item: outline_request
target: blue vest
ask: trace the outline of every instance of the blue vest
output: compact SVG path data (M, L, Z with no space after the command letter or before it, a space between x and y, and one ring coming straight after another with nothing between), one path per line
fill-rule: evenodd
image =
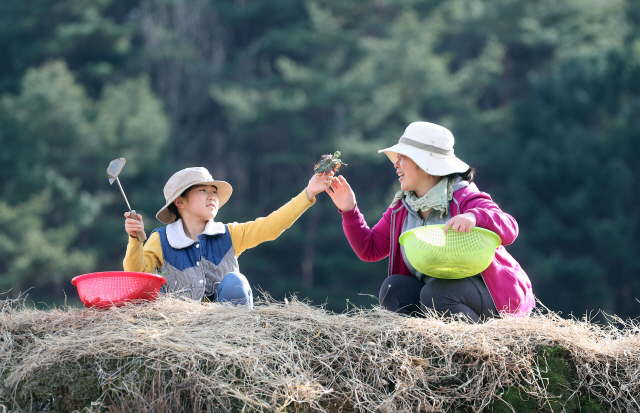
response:
M175 248L170 245L167 236L165 227L154 230L160 236L163 258L163 263L160 273L168 280L163 287L166 292L190 298L194 300L201 301L205 295L210 296L224 276L230 272L238 272L239 268L229 231L225 224L225 232L221 234L209 235L201 234L196 242L185 248Z

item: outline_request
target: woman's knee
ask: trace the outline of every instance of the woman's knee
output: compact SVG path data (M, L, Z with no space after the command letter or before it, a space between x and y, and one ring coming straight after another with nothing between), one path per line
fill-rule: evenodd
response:
M245 305L252 309L253 302L252 291L248 281L244 275L238 272L231 272L224 277L216 289L217 295L217 301L222 303L227 302L237 305Z
M458 279L454 280L442 279L429 279L420 293L420 299L421 305L425 311L434 310L445 315L463 314L469 318L472 322L477 322L479 318L479 313L482 303L478 292L475 286L471 283L469 279Z
M453 280L433 278L427 282L420 292L420 302L424 307L438 311L445 311L461 303L458 290L461 283L457 280Z
M390 295L389 295L391 287L391 280L393 276L389 276L391 277L387 277L383 283L380 288L379 295L379 299L380 303L384 308L384 302L390 299Z
M381 307L390 311L408 314L420 313L419 292L423 285L421 281L413 277L395 274L387 277L380 288L379 299Z

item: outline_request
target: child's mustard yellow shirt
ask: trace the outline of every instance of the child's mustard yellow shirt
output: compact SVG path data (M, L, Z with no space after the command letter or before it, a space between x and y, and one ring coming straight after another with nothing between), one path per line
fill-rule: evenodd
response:
M266 241L274 240L285 230L291 226L305 210L315 203L315 198L309 202L305 189L302 192L286 204L266 217L243 223L234 223L226 224L231 238L236 258L244 251ZM123 265L125 271L131 271L151 273L163 267L163 255L160 237L157 232L153 232L145 244L136 238L130 237Z

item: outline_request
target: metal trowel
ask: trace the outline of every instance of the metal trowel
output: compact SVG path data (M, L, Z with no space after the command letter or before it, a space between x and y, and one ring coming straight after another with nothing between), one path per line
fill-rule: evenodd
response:
M115 181L117 182L121 192L129 209L130 218L139 221L137 217L136 211L132 209L129 203L118 178L119 174L123 168L126 162L126 158L118 158L111 161L107 169L107 174L111 185ZM145 241L147 237L144 231L140 231L142 232L137 232L137 238L141 241Z

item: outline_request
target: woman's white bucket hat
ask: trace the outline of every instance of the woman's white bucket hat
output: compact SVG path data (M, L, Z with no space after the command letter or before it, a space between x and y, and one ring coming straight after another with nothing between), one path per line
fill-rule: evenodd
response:
M156 218L165 224L169 224L175 221L177 217L169 211L168 206L174 202L185 190L192 186L199 185L216 185L219 204L218 208L222 207L230 197L232 192L232 188L230 184L224 181L218 181L214 180L208 170L202 167L192 167L186 168L175 173L166 183L163 190L166 202L165 206L156 214Z
M453 148L455 140L451 132L447 129L437 124L426 122L413 122L408 126L396 145L379 151L379 153L384 152L395 165L398 158L399 154L406 156L413 160L419 167L432 176L443 176L455 173L463 173L470 169L468 165L455 156Z

